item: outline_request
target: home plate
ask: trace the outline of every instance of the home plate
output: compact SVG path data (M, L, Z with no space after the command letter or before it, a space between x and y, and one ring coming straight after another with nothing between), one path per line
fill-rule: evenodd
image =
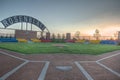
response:
M56 69L59 70L64 71L68 71L72 70L72 66L56 66Z

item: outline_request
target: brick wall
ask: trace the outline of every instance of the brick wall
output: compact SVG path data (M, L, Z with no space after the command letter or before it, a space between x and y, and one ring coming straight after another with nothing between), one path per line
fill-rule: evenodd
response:
M15 30L15 37L18 38L23 38L28 40L33 38L37 38L37 32L36 31L32 31L20 30Z

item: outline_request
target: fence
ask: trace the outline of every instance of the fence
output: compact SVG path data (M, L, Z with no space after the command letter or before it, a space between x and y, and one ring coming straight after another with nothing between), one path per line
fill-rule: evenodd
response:
M96 39L101 40L117 40L119 38L116 36L102 36L95 38L97 37L91 36L81 36L78 38L76 39L85 40L98 40Z
M75 38L75 39L84 40L97 40L97 38L93 36L80 36L76 38L76 37L72 36L71 35L71 39ZM98 40L117 40L118 38L118 36L102 36L98 37ZM10 34L0 33L0 37L15 37L15 34ZM56 39L63 39L62 35L61 37L60 35L59 38L56 36L54 38ZM38 38L42 37L40 36L42 35L37 35ZM46 35L44 35L44 38L46 38ZM53 37L51 36L50 37L51 40ZM64 36L64 39L66 39L66 36Z

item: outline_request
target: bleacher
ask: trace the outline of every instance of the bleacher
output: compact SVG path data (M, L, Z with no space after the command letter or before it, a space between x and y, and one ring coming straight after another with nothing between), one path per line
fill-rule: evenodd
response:
M115 40L88 40L89 43L94 44L109 44L116 45L118 42ZM1 37L0 40L0 42L28 42L28 40L27 39L17 38L18 39L14 38L6 38L8 37L4 38L6 37ZM75 43L73 42L78 43L85 43L87 41L83 40L75 40L77 41L71 40L65 40L65 42L68 42ZM36 38L32 39L30 39L30 41L35 42L51 42L51 40L40 40Z
M100 42L100 40L90 40L90 43L93 44L99 44Z
M41 42L41 40L37 39L31 39L32 42Z
M117 41L113 40L102 40L101 39L100 44L111 44L116 45L117 43Z
M93 44L109 44L116 45L118 42L115 40L88 40L87 42ZM76 40L75 43L84 43L87 41L84 40Z
M84 43L86 41L84 40L76 40L75 43Z
M15 38L0 38L0 42L17 42L19 41Z
M27 42L27 40L26 39L18 38L17 37L18 42Z

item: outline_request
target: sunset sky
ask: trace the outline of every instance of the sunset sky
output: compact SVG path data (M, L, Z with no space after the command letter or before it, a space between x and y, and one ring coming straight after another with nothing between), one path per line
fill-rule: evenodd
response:
M112 36L116 31L120 31L120 0L0 0L0 21L8 17L16 15L26 15L31 16L39 20L48 28L51 33L69 33L69 32L73 34L77 31L80 31L81 35L93 35L93 34L97 28L99 30L101 35L108 36ZM17 25L12 25L9 27L13 27L13 26L17 28L21 24L17 24ZM3 26L0 22L0 27L4 27Z

